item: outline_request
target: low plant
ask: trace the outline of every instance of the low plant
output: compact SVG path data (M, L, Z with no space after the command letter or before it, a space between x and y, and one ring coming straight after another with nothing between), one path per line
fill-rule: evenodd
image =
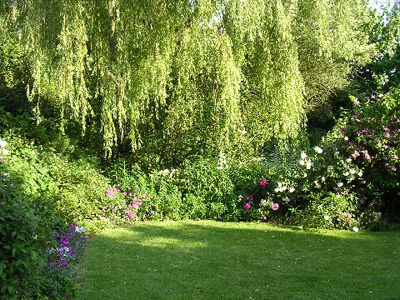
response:
M79 261L86 249L86 242L85 227L80 227L75 223L73 223L68 226L64 226L52 235L53 240L55 241L56 247L48 248L44 254L46 265L43 269L41 276L39 290L41 295L53 299L63 299L76 295L77 287L75 283L75 279L78 267L84 267L84 265L79 266Z

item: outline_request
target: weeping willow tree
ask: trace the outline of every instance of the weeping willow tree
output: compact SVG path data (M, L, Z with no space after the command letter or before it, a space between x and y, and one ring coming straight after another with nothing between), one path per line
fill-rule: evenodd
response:
M59 109L61 124L73 120L81 125L83 133L93 127L100 131L105 155L110 157L118 147L129 145L132 155L147 158L156 164L176 164L188 157L201 154L212 155L233 150L248 151L250 147L257 150L273 138L283 142L295 137L304 124L306 103L304 96L317 89L319 81L332 75L332 69L337 65L350 63L361 50L350 45L354 41L357 24L352 23L356 17L349 13L355 8L362 9L361 0L342 1L304 0L176 0L111 0L103 1L65 0L61 1L28 0L12 2L12 6L19 12L23 40L29 52L33 82L28 88L29 100L37 103L37 116L40 121L40 109L47 105ZM331 63L328 68L320 65L327 62ZM345 38L335 39L344 34Z

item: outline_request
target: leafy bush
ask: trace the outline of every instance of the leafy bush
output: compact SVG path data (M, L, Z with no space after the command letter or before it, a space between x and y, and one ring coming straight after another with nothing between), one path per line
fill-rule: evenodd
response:
M36 282L40 276L40 269L44 263L42 255L47 246L51 245L50 236L51 230L57 224L57 220L50 212L52 208L48 207L45 212L40 210L44 207L38 204L38 202L45 200L39 196L32 200L32 195L25 194L21 189L18 178L15 178L10 171L7 157L11 152L6 147L6 141L0 141L0 203L1 207L0 214L0 277L2 280L2 285L0 293L2 299L12 299L21 298L23 295L29 298L35 291L37 286Z
M136 220L155 219L170 219L174 220L191 219L242 220L249 219L244 208L238 205L237 196L241 191L243 186L249 187L260 178L270 171L258 161L254 160L243 162L233 160L227 161L222 154L218 159L199 157L199 159L186 162L181 169L164 170L148 174L137 168L129 168L124 161L119 161L107 171L109 177L113 179L115 186L110 188L107 193L109 203L102 214L103 219L107 224L130 223ZM140 206L131 201L137 201L141 195L148 195L141 198ZM134 205L134 211L129 205Z
M71 225L65 233L64 221L71 217L59 206L62 198L62 185L54 179L49 159L45 159L39 149L24 138L9 137L9 143L0 140L0 203L2 208L0 212L0 276L2 283L0 294L2 299L64 299L66 295L73 295L76 289L74 278L76 264L84 249L85 241L82 237L82 227L77 227L75 223ZM61 167L57 163L55 167ZM63 179L59 175L57 179ZM66 185L72 185L72 181Z

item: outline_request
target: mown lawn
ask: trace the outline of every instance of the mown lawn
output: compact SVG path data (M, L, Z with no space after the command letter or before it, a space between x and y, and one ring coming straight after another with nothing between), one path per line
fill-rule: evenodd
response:
M400 232L362 232L314 230L300 230L296 228L281 227L263 223L226 223L211 221L183 221L181 222L151 222L139 223L130 227L107 230L89 240L89 248L81 263L86 267L81 269L78 279L81 289L76 299L210 299L400 299Z

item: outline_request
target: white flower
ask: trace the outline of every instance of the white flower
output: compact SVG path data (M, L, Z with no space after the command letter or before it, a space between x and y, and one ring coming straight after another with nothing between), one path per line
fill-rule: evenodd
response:
M2 150L3 154L4 155L8 155L9 153L10 152L6 149L4 149Z
M333 170L333 166L328 166L327 169L329 170Z
M346 172L342 175L347 176L349 176L350 173L348 172Z
M343 186L344 185L343 182L339 182L338 184L337 182L337 185L339 188Z
M85 228L83 226L81 227L77 226L75 229L75 232L80 233L84 233L85 232Z
M329 216L326 215L325 214L324 219L328 221L329 220Z
M0 141L0 147L6 147L7 143L6 141Z
M346 136L345 138L344 136L344 140L347 141L350 139Z
M340 154L339 151L336 151L334 154L334 156L338 156Z
M327 179L323 176L322 178L321 176L321 182L323 182L323 184L326 180Z
M285 201L286 205L289 201L290 203L290 199L287 197L286 196L283 200L284 203Z
M306 178L307 177L307 173L304 173L304 178Z
M304 160L300 160L300 165L304 165L305 164Z
M298 226L298 229L302 230L303 228L303 226Z
M286 186L282 186L282 183L280 182L278 182L278 187L273 190L277 193L282 192L284 192L287 188Z
M315 147L314 148L315 152L319 154L320 154L324 151L319 147L317 146Z
M32 151L32 154L35 155L35 151Z
M307 154L305 152L301 152L301 158L303 159L307 158Z
M292 187L292 188L289 189L289 192L292 193L296 190Z
M352 174L352 175L356 173L356 170L354 169L350 169L350 174Z
M359 177L362 177L363 176L363 172L361 170L358 174Z
M359 228L357 227L353 227L353 231L355 232L359 232Z
M306 169L311 169L312 165L311 161L308 161L306 165Z
M319 189L321 188L321 184L320 186L319 184L315 186L318 190Z
M347 161L345 162L351 163L353 161L351 160L353 159L349 158L345 160Z

